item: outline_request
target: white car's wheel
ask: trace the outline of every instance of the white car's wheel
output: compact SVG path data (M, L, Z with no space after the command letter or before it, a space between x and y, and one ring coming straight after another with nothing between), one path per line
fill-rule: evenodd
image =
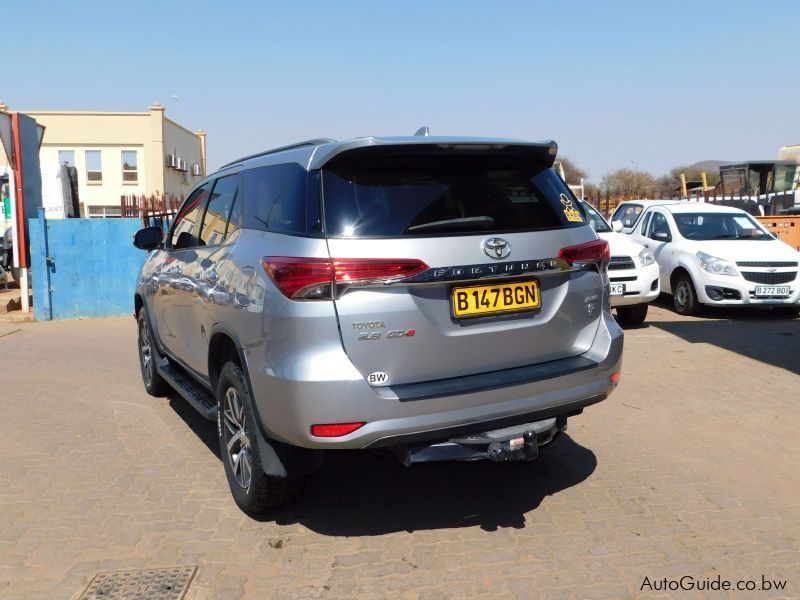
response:
M673 301L676 312L682 315L692 315L697 313L699 306L695 289L690 277L685 274L678 276L673 291Z
M648 304L643 303L635 305L616 307L617 320L621 326L635 326L641 324L645 320L648 310Z

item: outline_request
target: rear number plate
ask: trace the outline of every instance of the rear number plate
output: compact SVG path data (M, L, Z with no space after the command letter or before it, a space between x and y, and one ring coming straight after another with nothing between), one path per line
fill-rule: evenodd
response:
M790 295L790 286L756 286L755 291L755 297L764 296L786 296Z
M610 284L610 295L624 295L625 289L625 284Z
M452 290L452 305L453 315L458 318L480 316L521 311L535 309L540 307L540 297L538 281L532 280L523 282L469 287L457 287Z

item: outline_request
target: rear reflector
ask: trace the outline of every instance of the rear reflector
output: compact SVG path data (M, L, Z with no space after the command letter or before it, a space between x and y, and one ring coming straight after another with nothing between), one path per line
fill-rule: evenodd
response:
M347 435L355 431L365 425L365 422L358 422L356 423L326 424L317 424L311 426L311 434L316 437L338 437Z
M267 274L286 297L297 300L333 299L332 289L343 289L350 285L365 285L398 281L426 270L428 266L422 261L415 259L336 259L289 257L271 257L262 258L262 266Z
M611 382L615 385L619 382L621 376L621 372L617 372L617 373L612 374L609 378Z
M563 248L559 251L558 257L572 264L575 263L593 263L597 264L608 263L610 260L610 251L608 241L599 239L585 243Z

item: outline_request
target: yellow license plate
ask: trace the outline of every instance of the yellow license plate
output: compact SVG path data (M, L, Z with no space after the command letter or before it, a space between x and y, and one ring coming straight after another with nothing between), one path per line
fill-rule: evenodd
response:
M523 282L467 287L457 287L452 290L452 309L454 317L470 317L535 309L540 307L540 297L538 281L531 280Z

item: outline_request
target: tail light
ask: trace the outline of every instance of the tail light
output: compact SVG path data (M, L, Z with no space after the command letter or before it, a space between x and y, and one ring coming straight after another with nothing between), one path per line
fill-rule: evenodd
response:
M316 424L311 426L311 434L316 437L339 437L347 435L362 427L367 423L363 422L356 422L354 423L324 424Z
M605 269L610 260L610 250L608 242L602 239L598 239L585 243L563 248L559 251L558 258L562 259L571 264L596 264L601 270Z
M262 258L262 265L266 273L287 298L298 300L332 299L350 286L392 283L419 273L428 269L428 265L418 259L336 259L289 257L273 257Z

